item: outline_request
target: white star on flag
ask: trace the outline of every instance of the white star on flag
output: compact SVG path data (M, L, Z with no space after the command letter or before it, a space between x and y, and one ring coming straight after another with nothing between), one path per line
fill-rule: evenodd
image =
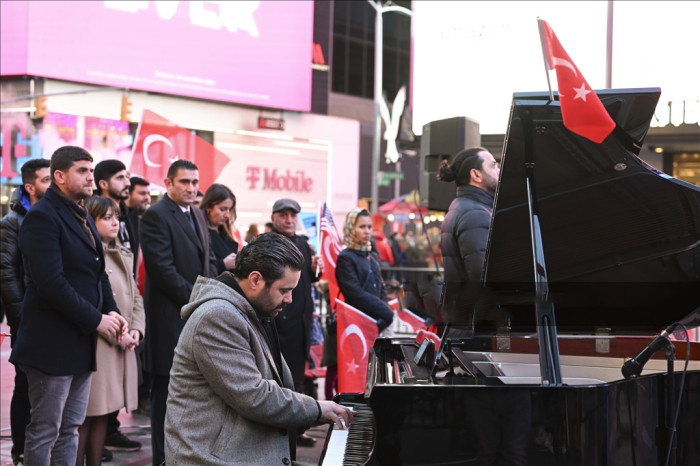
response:
M357 374L357 371L360 366L360 365L356 363L356 361L354 357L352 357L350 361L347 362L347 371L348 373Z
M580 88L573 88L576 92L576 96L575 94L574 100L579 98L586 102L586 95L592 91L586 89L585 83L582 83Z

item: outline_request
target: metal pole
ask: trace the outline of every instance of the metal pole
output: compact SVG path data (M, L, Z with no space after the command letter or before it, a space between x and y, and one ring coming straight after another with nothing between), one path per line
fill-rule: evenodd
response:
M378 181L380 160L381 142L381 130L382 126L380 112L380 100L382 97L383 67L383 13L381 5L377 2L369 2L375 8L375 49L374 72L374 110L375 126L372 157L372 169L371 192L372 201L371 208L372 213L376 213L379 201L378 188Z
M382 5L379 0L367 0L370 5L375 9L375 46L374 99L374 109L375 127L373 143L371 182L371 196L372 200L371 209L371 213L376 213L378 209L379 199L378 188L380 159L381 155L381 148L382 122L380 112L380 101L383 97L382 86L383 88L383 20L382 15L386 12L397 12L408 16L412 16L412 10L394 4L390 1Z
M613 0L608 0L607 5L607 34L606 57L606 88L612 88L612 66L613 44Z

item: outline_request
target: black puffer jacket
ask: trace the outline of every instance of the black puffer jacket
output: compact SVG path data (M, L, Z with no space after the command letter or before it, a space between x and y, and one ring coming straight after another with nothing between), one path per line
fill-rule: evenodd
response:
M19 325L20 315L25 288L24 281L24 271L21 254L19 248L19 232L21 224L27 212L25 205L29 207L29 197L22 186L13 191L10 202L11 211L0 220L0 284L2 303L12 335L16 335L17 329Z
M393 311L387 303L387 295L381 275L378 260L375 253L350 249L344 249L338 256L336 266L336 277L338 285L346 303L360 310L376 320L380 332L390 325L393 319Z
M494 198L491 194L475 186L468 185L457 187L457 195L450 205L442 225L441 236L441 248L443 257L446 282L460 282L479 281L481 277L492 213Z

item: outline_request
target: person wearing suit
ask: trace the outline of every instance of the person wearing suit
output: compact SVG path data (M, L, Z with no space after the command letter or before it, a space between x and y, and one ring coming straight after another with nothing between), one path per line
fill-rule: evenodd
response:
M292 303L276 316L275 320L279 332L280 348L290 368L294 382L295 391L304 393L305 369L310 347L314 305L311 292L312 283L318 281L319 275L316 271L321 269L322 265L312 251L307 238L296 234L296 230L300 205L294 199L279 199L273 204L271 219L274 226L273 231L289 238L302 253L305 262L298 285L294 290ZM315 445L316 439L300 431L296 439L297 445L309 447Z
M180 317L180 309L189 302L193 286L198 276L212 276L216 275L215 264L211 259L210 241L206 220L201 210L192 207L198 189L199 173L196 164L186 160L176 160L169 168L165 183L167 194L158 202L144 212L139 227L140 241L146 273L144 304L146 312L145 369L151 376L151 422L153 465L160 465L164 460L164 423L170 370L172 365L174 350L185 322Z
M172 368L166 420L166 464L171 465L291 464L294 459L293 439L299 426L309 426L317 422L331 422L342 428L353 423L353 416L350 410L331 401L317 401L311 397L294 391L292 375L280 351L274 318L290 302L304 265L304 257L290 240L276 233L265 233L255 238L238 253L233 273L225 272L215 279L199 277L193 290L191 302L181 310L186 323L176 349Z
M85 418L92 372L96 370L97 335L119 341L128 330L128 325L118 311L107 276L100 238L94 223L83 207L83 201L92 195L93 180L92 157L85 149L73 146L63 146L53 153L50 164L52 183L42 199L35 204L26 215L20 230L19 243L25 267L26 289L18 335L9 360L27 375L32 416L27 428L24 455L25 464L42 466L52 464L75 464L78 444L78 428Z

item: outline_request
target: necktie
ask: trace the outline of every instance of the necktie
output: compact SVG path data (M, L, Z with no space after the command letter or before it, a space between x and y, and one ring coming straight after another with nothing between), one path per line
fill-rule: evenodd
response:
M191 226L195 232L196 234L197 230L192 214L191 210L185 211L185 213L187 217Z

